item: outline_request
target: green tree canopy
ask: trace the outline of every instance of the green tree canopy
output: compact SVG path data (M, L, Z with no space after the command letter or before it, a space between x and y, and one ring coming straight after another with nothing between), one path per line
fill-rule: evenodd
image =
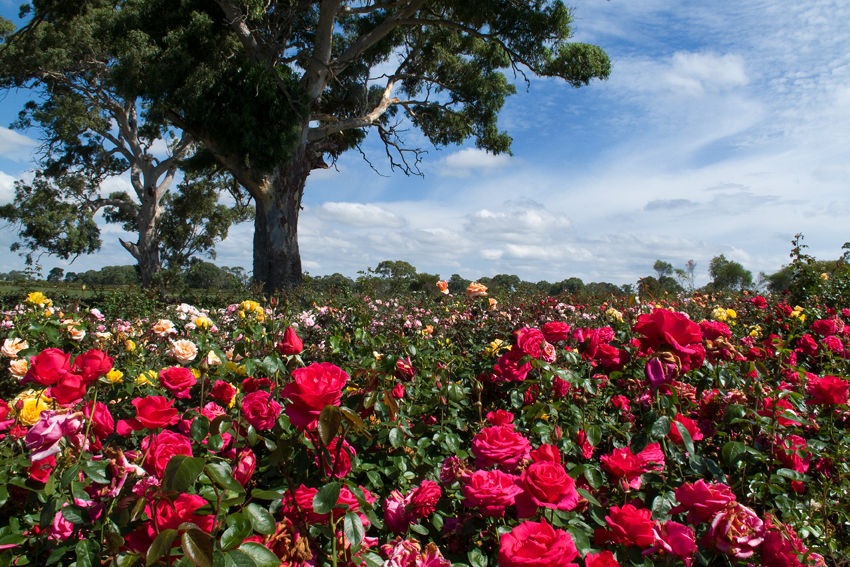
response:
M711 283L712 289L718 291L728 291L736 289L743 290L751 287L753 283L753 277L751 272L747 270L738 262L727 260L723 254L712 258L709 264L709 273L713 280Z

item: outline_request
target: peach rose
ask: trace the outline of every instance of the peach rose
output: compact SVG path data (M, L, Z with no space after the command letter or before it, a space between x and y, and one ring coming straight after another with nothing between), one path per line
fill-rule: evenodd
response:
M198 347L192 342L186 339L183 339L172 342L171 355L174 358L181 364L187 364L196 358L198 353Z
M11 358L16 358L19 352L28 348L28 343L20 338L15 338L13 339L5 339L3 346L0 351L4 355Z
M467 298L471 299L477 297L482 296L486 296L487 288L483 285L476 282L472 282L468 287L466 291L467 295Z
M72 324L69 324L66 328L71 339L75 341L81 341L85 338L86 334L86 330L79 329Z
M449 293L448 282L444 280L443 280L436 282L436 286L439 291L444 294L448 294Z
M176 334L177 332L174 325L170 320L164 319L160 319L153 325L152 330L153 333L160 337L166 337L171 334Z
M28 364L26 360L22 359L15 359L10 361L10 373L21 380L26 374L28 370Z

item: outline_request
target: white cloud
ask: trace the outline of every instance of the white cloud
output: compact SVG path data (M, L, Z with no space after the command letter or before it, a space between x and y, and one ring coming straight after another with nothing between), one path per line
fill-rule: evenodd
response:
M749 81L745 69L743 58L737 55L728 54L676 52L672 57L669 70L664 75L664 81L675 91L690 96L700 96L709 91L716 91L746 85Z
M404 218L388 210L373 204L368 204L344 202L327 202L317 208L316 212L322 219L357 227L378 227L397 228L405 226L407 222Z
M0 171L0 204L5 204L13 201L15 192L14 189L14 183L16 178Z
M34 148L38 146L38 142L26 136L12 130L6 128L0 127L0 156L17 161L24 161L29 159Z
M442 176L467 177L474 173L486 173L498 170L510 165L511 157L506 154L495 155L484 150L476 148L467 148L449 155L439 162L440 167L439 171Z

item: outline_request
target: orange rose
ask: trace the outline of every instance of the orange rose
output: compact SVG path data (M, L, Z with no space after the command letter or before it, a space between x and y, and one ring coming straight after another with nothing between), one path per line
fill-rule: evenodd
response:
M472 282L468 287L466 291L467 295L467 298L471 299L476 297L488 295L486 294L487 287L477 282Z

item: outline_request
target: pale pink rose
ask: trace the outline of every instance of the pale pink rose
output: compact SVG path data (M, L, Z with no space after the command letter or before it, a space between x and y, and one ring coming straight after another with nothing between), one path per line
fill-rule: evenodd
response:
M3 346L0 349L0 353L10 358L17 358L19 352L28 348L28 343L20 338L14 338L12 339L5 339Z
M170 320L164 319L160 319L154 324L152 328L152 332L158 336L164 338L172 334L176 334L177 332L174 325Z
M10 373L19 379L22 379L26 374L28 370L29 366L27 361L23 359L14 359L10 361Z
M190 362L196 358L198 353L198 347L192 342L186 339L183 339L172 342L171 356L177 360L177 362L184 365Z
M60 451L59 442L63 437L75 434L80 431L82 424L81 414L60 413L60 410L46 410L41 413L39 420L27 433L25 438L27 450L34 451L30 456L32 462L44 459Z
M71 339L75 341L81 341L85 338L86 334L85 330L80 329L73 325L68 325L66 328Z

